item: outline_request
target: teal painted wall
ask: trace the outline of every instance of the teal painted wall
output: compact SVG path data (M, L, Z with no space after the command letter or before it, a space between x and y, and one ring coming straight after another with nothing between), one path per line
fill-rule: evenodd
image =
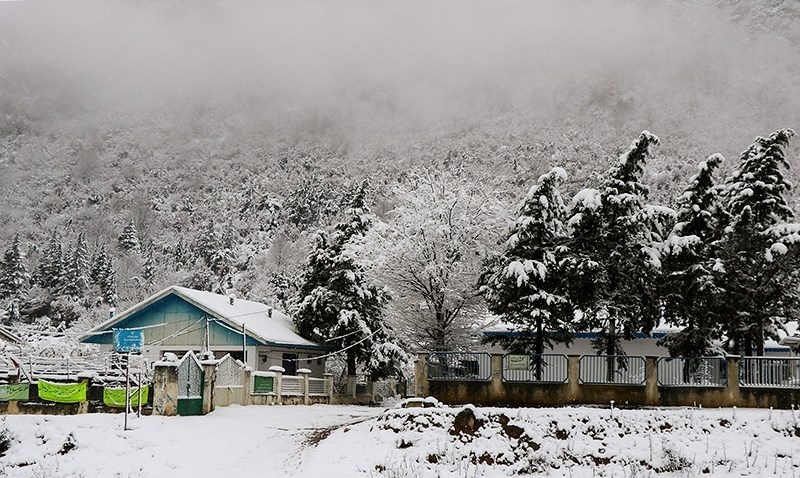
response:
M144 329L144 339L145 345L153 344L167 337L176 335L163 341L160 345L165 346L197 346L203 344L206 324L205 317L212 319L208 324L211 347L242 347L242 335L214 321L212 317L201 309L172 293L134 313L114 325L113 328L132 328L147 327L160 324L166 325ZM87 343L106 344L112 344L112 333L93 336L83 340ZM247 341L248 346L260 345L260 342L248 336Z

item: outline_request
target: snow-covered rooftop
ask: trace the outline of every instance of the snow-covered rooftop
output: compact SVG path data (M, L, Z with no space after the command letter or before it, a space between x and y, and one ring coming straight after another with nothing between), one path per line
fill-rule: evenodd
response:
M266 304L214 293L176 286L172 286L155 294L96 327L85 336L87 337L93 333L106 330L138 311L159 300L170 295L175 295L181 298L212 315L232 328L240 331L244 327L248 335L266 344L321 348L321 346L300 336L296 331L293 323L290 317Z

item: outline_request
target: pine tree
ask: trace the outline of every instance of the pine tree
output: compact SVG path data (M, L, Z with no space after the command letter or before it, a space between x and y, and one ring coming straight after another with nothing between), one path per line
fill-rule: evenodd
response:
M54 292L59 291L63 288L65 279L65 270L64 257L61 243L55 230L51 237L47 248L44 253L35 273L35 281L42 287L50 290Z
M75 243L68 253L65 268L64 288L63 290L64 294L77 299L83 297L88 289L90 281L90 270L88 249L84 233L80 233L77 238Z
M117 300L116 283L116 274L111 259L107 253L104 244L94 256L91 271L91 275L92 281L99 289L103 301L110 305L116 305Z
M18 233L14 238L12 243L6 250L3 255L2 268L0 278L0 295L7 298L19 299L30 286L30 276L24 263L23 256L21 249L21 242Z
M789 168L784 152L794 132L786 128L774 133L768 138L759 137L742 155L739 165L726 182L725 198L731 219L720 242L719 259L719 282L725 285L722 300L728 319L725 325L729 348L736 353L763 355L765 338L778 339L778 329L784 328L786 322L798 318L797 304L800 281L797 271L797 243L791 233L784 237L781 232L795 230L800 226L786 223L794 217L784 197L792 185L784 178L781 168Z
M295 322L299 333L306 338L324 342L337 349L346 351L347 375L355 375L359 362L373 379L387 376L398 372L401 365L407 358L397 341L393 332L384 321L384 308L388 299L387 291L367 282L363 270L345 251L345 246L353 237L363 235L371 225L371 219L365 203L366 181L356 192L346 212L346 220L338 223L330 236L323 231L316 232L315 243L308 257L300 283L297 306L294 312Z
M155 261L153 248L149 247L146 252L144 262L142 265L142 278L144 282L147 286L151 286L155 277L156 273L156 265Z
M664 255L663 268L664 280L662 297L665 319L672 324L683 328L678 332L668 334L659 344L667 348L672 356L701 357L717 352L712 340L718 316L718 304L716 300L720 292L713 269L715 263L715 248L728 219L719 198L719 189L715 184L713 172L725 158L717 154L700 163L698 173L690 179L690 185L678 200L677 222L664 244Z
M141 252L140 242L138 236L138 232L134 223L131 219L123 230L118 239L119 246L124 250L128 252Z
M565 205L558 189L559 183L567 178L562 168L555 168L548 173L540 177L537 185L533 186L518 209L518 216L506 238L503 252L487 260L481 279L481 290L491 311L513 326L516 334L510 338L499 340L506 349L533 354L539 359L534 361L536 377L540 379L542 372L542 362L539 356L544 353L545 345L551 346L555 342L568 342L572 339L571 324L573 317L572 307L565 294L563 277L559 270L559 250L565 239Z
M623 354L620 344L620 339L631 339L636 332L649 333L657 322L659 311L654 291L659 272L660 260L653 246L655 237L651 225L651 215L644 205L650 190L640 181L651 147L660 141L646 130L619 159L618 163L607 172L600 190L584 189L574 196L569 223L572 230L567 244L562 265L567 274L570 299L579 309L583 329L602 329L593 345L598 352L604 351L608 355ZM613 380L614 364L609 360L609 379Z

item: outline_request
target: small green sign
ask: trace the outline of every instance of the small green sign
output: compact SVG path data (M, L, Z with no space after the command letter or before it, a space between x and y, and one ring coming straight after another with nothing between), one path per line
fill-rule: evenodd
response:
M23 400L29 400L29 383L18 383L16 384L12 384L0 385L0 401Z
M254 380L253 394L264 394L273 392L273 384L274 378L255 375Z
M507 355L507 370L530 370L530 356L526 355Z

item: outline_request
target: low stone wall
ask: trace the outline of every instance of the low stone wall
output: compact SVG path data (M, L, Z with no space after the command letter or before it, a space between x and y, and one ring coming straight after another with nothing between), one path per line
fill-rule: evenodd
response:
M727 356L727 385L723 387L664 387L658 385L656 373L657 357L646 357L645 384L638 386L607 384L579 384L579 366L580 356L569 356L568 381L562 384L548 384L505 382L502 378L502 355L492 355L492 370L491 379L487 381L443 381L427 380L427 354L420 354L416 371L416 392L419 397L432 396L447 404L471 404L485 406L542 407L572 405L608 405L613 400L616 406L680 406L774 408L787 409L800 405L800 389L739 387L739 356Z

